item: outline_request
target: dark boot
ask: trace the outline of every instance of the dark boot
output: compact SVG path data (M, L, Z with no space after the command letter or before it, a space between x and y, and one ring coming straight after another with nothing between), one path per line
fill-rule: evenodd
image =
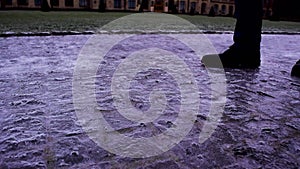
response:
M260 51L259 49L249 48L243 48L245 49L238 48L232 45L229 49L224 52L220 54L205 55L202 59L202 63L207 67L218 68L226 68L253 69L258 68L260 65Z
M293 67L291 72L291 76L300 77L300 61L299 59Z

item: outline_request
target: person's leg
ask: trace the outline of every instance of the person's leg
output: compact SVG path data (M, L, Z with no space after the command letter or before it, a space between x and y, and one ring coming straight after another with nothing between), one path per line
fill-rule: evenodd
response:
M235 11L236 22L234 34L234 44L235 46L243 48L258 49L260 48L261 37L262 17L262 0L253 0L249 1L241 0L235 0L236 12Z
M261 38L262 16L262 0L253 0L249 1L243 0L235 0L236 11L235 12L236 22L234 34L233 38L234 44L227 50L223 53L218 55L207 55L202 58L202 62L209 67L220 67L220 65L216 64L218 59L220 59L224 67L239 68L255 68L259 67L260 63L260 46Z

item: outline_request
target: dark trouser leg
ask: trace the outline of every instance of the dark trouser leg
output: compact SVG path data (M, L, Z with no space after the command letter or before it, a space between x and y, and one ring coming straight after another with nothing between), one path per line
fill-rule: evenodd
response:
M211 55L207 55L203 56L202 61L207 67L216 67L221 68L219 67L232 68L258 68L260 65L260 46L261 38L262 16L262 0L235 0L236 8L235 16L237 20L235 28L233 40L234 40L234 44L229 49L222 53L218 55L215 54ZM221 65L219 61L221 61Z
M236 20L237 18L234 34L234 44L237 48L248 49L260 49L261 36L262 18L262 0L235 0L235 4L236 8L235 14Z

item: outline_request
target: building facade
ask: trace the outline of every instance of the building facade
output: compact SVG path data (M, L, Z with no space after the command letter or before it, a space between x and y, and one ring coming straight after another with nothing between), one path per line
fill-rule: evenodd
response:
M234 11L234 0L47 0L49 6L53 9L61 9L65 10L69 9L90 10L97 10L101 8L107 10L115 10L122 11L120 10L133 11L138 11L142 9L144 11L160 12L175 13L183 13L204 14L208 14L213 8L215 15L233 15ZM18 9L31 8L36 9L41 8L42 0L1 0L1 8L9 9L10 8Z
M0 9L40 9L43 2L47 2L52 10L92 10L123 11L150 11L155 12L178 13L187 13L207 15L210 14L221 16L233 16L235 9L234 0L0 0ZM273 16L283 18L295 18L296 20L300 20L300 10L298 10L300 4L300 0L263 0L264 7L263 8L264 14L264 18L269 18Z

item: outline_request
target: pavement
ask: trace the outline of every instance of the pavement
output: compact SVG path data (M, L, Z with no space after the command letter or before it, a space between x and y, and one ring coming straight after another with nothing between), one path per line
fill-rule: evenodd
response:
M211 101L208 78L206 70L200 63L192 66L199 69L197 79L202 101L201 108L196 114L196 120L191 122L193 128L179 142L166 151L152 157L138 158L133 158L115 154L102 147L85 131L78 121L73 95L73 83L77 60L83 47L93 35L69 35L67 36L50 36L14 37L0 38L0 131L0 168L170 168L274 168L299 168L300 164L300 79L291 77L290 72L293 65L300 57L300 35L263 35L262 42L262 60L261 67L256 70L225 70L226 86L227 91L225 109L221 110L222 116L212 135L202 143L199 142L199 136L206 121ZM108 70L97 75L97 90L103 90L96 92L106 119L119 133L132 137L142 137L149 138L170 129L178 115L176 111L180 109L180 99L175 100L180 88L173 84L174 79L163 72L152 70L140 73L135 80L140 83L133 82L130 90L133 104L137 109L146 110L152 105L147 100L149 93L143 93L145 88L153 89L153 81L160 84L165 79L169 82L161 85L164 91L170 92L167 98L169 102L166 112L153 122L145 123L133 123L120 116L113 104L113 99L104 95L111 89L103 78L110 77L111 67L118 64L113 57L99 63ZM218 52L225 50L232 42L232 34L207 34L206 36ZM117 53L127 53L126 48L119 47ZM193 39L193 34L181 34L188 39ZM155 142L152 147L159 147L160 142ZM146 42L141 38L136 40L142 44ZM189 49L180 48L181 51L189 53ZM161 43L162 47L169 43ZM147 75L149 79L143 79Z

